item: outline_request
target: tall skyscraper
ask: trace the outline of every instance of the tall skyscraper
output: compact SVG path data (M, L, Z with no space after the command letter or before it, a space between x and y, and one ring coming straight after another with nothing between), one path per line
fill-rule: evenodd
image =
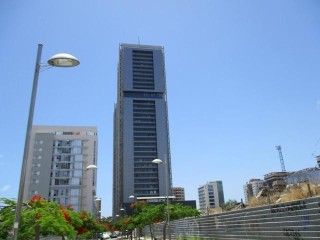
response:
M91 165L97 166L97 127L56 126L32 126L31 138L28 156L26 180L24 188L23 201L30 199L35 195L40 195L49 201L53 201L65 205L71 205L75 211L83 210L97 214L95 201L96 189L96 170L92 169L88 171L87 167Z
M171 168L167 102L164 51L163 47L157 46L136 45L130 44L120 44L119 52L117 102L115 107L114 116L114 154L113 177L113 216L118 215L121 208L127 208L134 199L129 196L139 197L166 196L166 183L171 190ZM151 161L157 158L163 160L164 164L155 164ZM166 168L168 171L166 175Z
M211 208L217 208L221 206L221 204L224 204L224 195L222 181L210 181L203 185L198 188L199 201L200 211L204 212L208 212Z

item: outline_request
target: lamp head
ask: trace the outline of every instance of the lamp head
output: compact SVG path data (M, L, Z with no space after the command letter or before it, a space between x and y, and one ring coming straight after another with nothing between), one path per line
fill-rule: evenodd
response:
M163 162L161 159L155 159L151 162L154 163L159 164Z
M71 55L66 53L60 53L53 56L48 60L48 64L52 66L59 67L73 67L79 65L80 63L78 59Z
M96 170L97 168L97 166L95 165L90 165L86 167L86 170Z

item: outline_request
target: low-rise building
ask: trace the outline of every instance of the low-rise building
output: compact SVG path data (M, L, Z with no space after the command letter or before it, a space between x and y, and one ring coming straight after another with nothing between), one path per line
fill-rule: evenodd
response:
M185 201L185 192L184 188L180 187L172 187L171 191L173 196L175 196L175 199L173 200L178 201Z

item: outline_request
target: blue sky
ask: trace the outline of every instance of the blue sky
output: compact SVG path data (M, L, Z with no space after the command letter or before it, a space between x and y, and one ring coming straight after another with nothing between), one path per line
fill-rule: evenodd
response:
M316 166L315 156L320 154L320 27L320 2L316 0L221 1L203 0L123 1L84 0L52 1L31 0L27 1L3 0L0 4L0 100L0 132L0 196L17 198L17 194L37 46L38 42L43 44L42 62L59 52L67 52L76 56L81 62L80 67L69 69L51 69L40 74L34 124L41 125L78 125L98 127L99 139L98 195L103 198L103 216L111 216L112 188L113 110L116 97L118 50L120 43L137 43L164 46L165 50L173 179L173 185L184 187L187 200L198 199L197 188L208 181L223 180L225 200L243 198L243 184L251 178L263 178L264 174L274 171L282 171L276 145L282 146L286 170L291 171Z

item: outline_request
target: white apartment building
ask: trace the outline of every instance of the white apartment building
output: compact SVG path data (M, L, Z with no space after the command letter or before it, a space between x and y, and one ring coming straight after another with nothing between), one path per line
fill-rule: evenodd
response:
M264 184L264 180L258 179L252 179L250 180L246 184L245 183L243 187L244 193L245 203L248 203L251 197L253 197L257 196L257 195L263 186Z
M97 170L93 168L89 170L86 168L91 165L97 166L97 154L98 148L97 127L59 126L32 126L30 145L28 155L26 180L24 188L23 201L30 199L35 195L40 195L49 201L53 201L66 206L71 205L75 211L84 210L95 214L97 209L95 201L96 195Z
M221 204L224 204L224 195L222 181L210 181L205 184L199 187L198 189L199 201L200 211L202 212L206 212L211 209L213 208L217 208L221 206Z

